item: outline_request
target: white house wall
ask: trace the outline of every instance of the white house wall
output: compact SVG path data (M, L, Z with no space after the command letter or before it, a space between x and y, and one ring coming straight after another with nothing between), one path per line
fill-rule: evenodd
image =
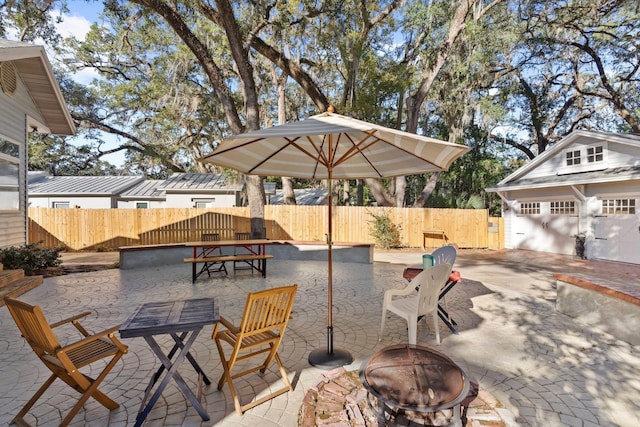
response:
M236 194L198 194L190 193L188 194L166 194L166 203L165 207L170 208L176 208L195 207L195 199L201 200L205 199L214 200L210 207L232 207L236 206Z
M0 211L0 248L25 245L27 239L26 188L26 119L25 110L33 110L33 104L30 109L26 107L30 98L25 98L24 86L20 84L16 93L13 97L8 97L0 90L0 135L4 136L19 144L19 195L18 210L6 210Z
M30 207L45 207L52 208L54 202L68 202L70 208L78 207L82 208L91 209L116 208L117 204L111 197L67 197L63 196L49 197L45 197L31 196L29 199L29 203Z
M136 209L137 205L136 204L140 202L144 202L148 204L148 208L163 208L167 207L164 200L145 200L142 199L138 200L130 201L122 200L118 200L117 205L118 208L127 209Z

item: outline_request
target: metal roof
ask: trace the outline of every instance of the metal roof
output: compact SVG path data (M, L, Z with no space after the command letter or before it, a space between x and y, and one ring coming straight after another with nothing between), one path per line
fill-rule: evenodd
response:
M295 189L294 193L297 205L315 206L327 204L327 188L310 188L308 189ZM274 205L282 205L284 201L282 190L276 190L275 194L271 196L269 204Z
M48 132L61 135L71 135L75 133L75 126L67 108L58 84L55 78L50 64L43 47L21 42L0 39L0 62L12 61L21 80L26 87L34 103L43 116Z
M168 192L195 192L216 190L221 191L241 191L241 185L228 185L226 177L222 174L202 173L178 173L170 176L158 189Z
M164 184L165 180L146 180L141 182L126 190L120 194L121 198L125 199L129 198L140 199L142 198L147 199L155 199L164 200L166 195L164 191L159 188Z
M533 188L541 188L567 186L575 185L636 180L640 179L640 166L629 166L625 167L611 168L598 171L592 171L572 174L560 175L553 175L541 177L529 178L525 178L495 186L495 187L485 189L489 192L528 189Z
M48 195L46 196L61 195L95 196L104 195L115 195L144 180L144 176L47 176L35 180L29 183L28 188L29 196Z

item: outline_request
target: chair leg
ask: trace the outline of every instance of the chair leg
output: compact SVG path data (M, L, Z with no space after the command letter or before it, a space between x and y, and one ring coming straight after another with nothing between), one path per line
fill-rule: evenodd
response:
M44 393L48 388L55 380L58 376L56 374L52 374L45 382L36 392L32 397L22 409L14 418L11 422L11 424L25 424L22 418L26 415L36 402Z
M437 308L433 313L434 326L436 338L437 345L440 345L440 338L438 321Z
M416 345L417 343L417 320L416 316L410 316L405 320L407 320L408 328L408 334L409 344L412 345Z
M84 391L81 397L63 420L60 426L67 426L91 396L108 409L113 410L119 407L119 404L114 401L98 390L98 386L112 369L120 358L122 357L122 353L117 353L97 377L93 379L83 374L78 371L74 374L72 376L75 381Z
M383 303L382 314L380 329L378 340L381 341L383 336L386 322L386 317L387 307L386 303L387 302Z

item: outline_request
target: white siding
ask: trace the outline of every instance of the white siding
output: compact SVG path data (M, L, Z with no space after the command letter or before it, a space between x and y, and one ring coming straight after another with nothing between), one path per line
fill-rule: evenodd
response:
M112 197L88 197L66 196L45 197L31 196L29 199L29 207L53 207L53 202L68 202L70 207L73 208L77 206L81 208L94 209L113 208L117 206L115 200L112 201Z
M193 199L197 199L201 200L204 199L215 200L210 207L232 207L236 206L236 194L197 194L191 193L189 194L166 194L166 203L165 207L170 208L179 208L194 207L194 203Z
M23 213L18 211L14 212L4 211L0 211L0 248L3 248L13 246L20 246L24 245L26 241L25 238L26 234L24 226L25 220Z
M148 208L163 208L167 206L164 200L160 201L161 200L153 200L149 201L140 199L142 200L131 201L127 200L118 200L117 205L118 208L129 209L136 209L136 203L140 202L144 202L148 203Z
M26 128L25 126L17 126L17 124L22 124L26 123L26 114L41 123L43 119L33 103L24 85L19 80L18 88L13 97L9 97L0 90L0 133L4 134L8 137L17 141L24 141Z

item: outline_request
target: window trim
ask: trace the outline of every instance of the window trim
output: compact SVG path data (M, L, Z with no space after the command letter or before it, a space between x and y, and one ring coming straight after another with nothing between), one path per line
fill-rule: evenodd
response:
M631 198L619 197L617 198L604 198L600 199L600 209L601 215L636 215L637 209L636 198ZM612 206L605 207L605 202L613 202ZM619 206L619 202L627 202L625 206ZM626 210L626 212L622 212L622 210ZM623 205L625 203L620 203Z
M591 171L603 170L608 167L608 143L605 141L598 141L600 142L576 146L572 146L567 148L562 151L562 162L560 167L558 168L557 175L561 175L568 174ZM597 150L598 148L602 148L602 160L589 161L589 149ZM575 153L579 151L579 163L569 165L567 156L571 153Z
M524 216L525 215L537 215L541 214L541 202L537 201L535 202L519 202L518 209L518 215Z
M0 133L0 140L7 142L16 146L18 153L18 158L4 152L0 152L0 160L9 164L17 169L16 179L16 183L0 184L0 193L2 196L3 200L10 200L14 199L17 201L17 205L8 206L0 206L0 211L11 212L20 212L21 200L24 196L21 187L21 183L23 182L20 157L21 144L4 134Z
M53 201L52 204L52 208L64 209L68 209L71 208L70 202L68 201ZM66 204L66 206L60 206L58 205L63 205Z
M550 215L560 216L563 215L569 215L569 216L577 214L576 209L576 202L573 200L560 200L556 201L549 201L549 211Z

